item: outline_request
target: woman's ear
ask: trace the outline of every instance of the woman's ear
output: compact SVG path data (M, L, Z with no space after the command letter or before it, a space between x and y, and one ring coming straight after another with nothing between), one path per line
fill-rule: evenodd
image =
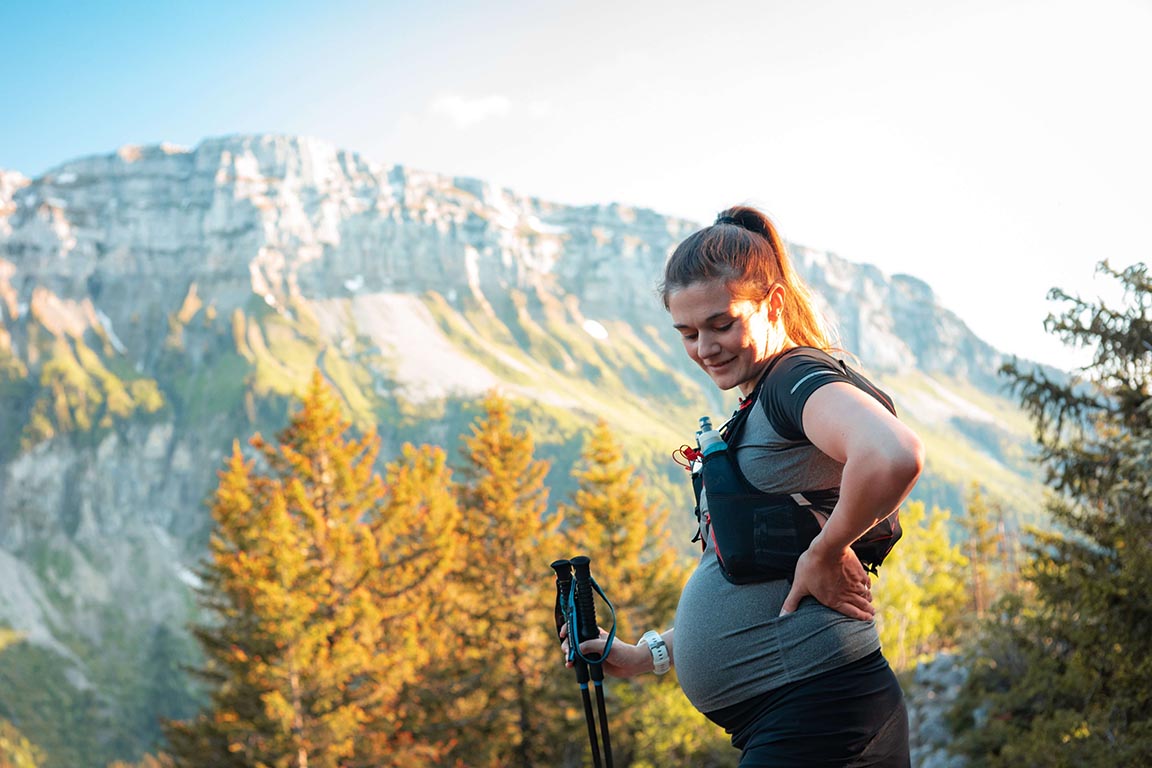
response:
M768 316L771 322L775 322L781 318L786 297L786 289L781 283L774 283L765 300L768 306Z

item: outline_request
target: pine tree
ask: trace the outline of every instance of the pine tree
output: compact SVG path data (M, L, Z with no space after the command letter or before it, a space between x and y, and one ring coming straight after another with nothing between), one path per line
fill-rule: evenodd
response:
M963 609L967 601L965 571L968 563L958 546L951 544L947 528L950 512L934 508L929 513L922 502L912 502L903 507L900 517L904 536L880 569L873 586L877 611L876 622L885 654L894 668L900 670L913 666L922 658L948 647L954 642L961 625Z
M593 560L593 575L617 608L617 628L619 636L635 641L647 629L665 630L670 624L687 572L670 542L667 512L645 501L643 488L634 470L624 459L619 442L606 422L598 420L584 447L581 464L572 473L578 484L571 504L562 507L569 555L588 554Z
M646 629L662 631L671 626L678 598L689 572L671 544L667 512L645 501L644 489L634 469L625 461L619 441L605 421L599 421L588 436L579 465L572 472L578 484L570 505L563 506L567 555L586 554L592 558L592 573L616 609L617 632L621 642L637 642ZM722 753L725 763L731 760L729 740L692 708L682 694L673 672L663 679L612 680L605 684L610 700L613 753L618 764L626 765L642 759L646 765L707 764L710 758ZM588 750L583 710L568 710L569 742ZM565 670L566 684L562 697L573 706L579 699L571 670ZM606 627L608 617L598 616Z
M454 589L445 594L444 630L455 640L455 646L444 659L436 680L449 697L435 717L457 742L450 758L469 766L531 766L552 764L557 748L552 712L559 651L552 633L552 600L554 592L549 564L557 550L558 515L547 515L546 462L534 459L534 442L529 432L515 430L508 402L494 393L483 401L483 412L463 441L464 464L459 487L461 557L467 568L459 573Z
M1054 291L1050 297L1071 303L1062 315L1049 317L1047 326L1067 343L1091 349L1094 361L1082 370L1082 378L1066 382L1012 364L1006 368L1035 424L1052 495L1048 506L1057 526L1051 531L1037 532L1025 576L1034 592L1027 601L1011 598L997 608L958 712L965 731L963 745L976 766L1132 766L1152 763L1152 619L1148 596L1152 593L1152 282L1143 263L1117 273L1104 262L1099 269L1123 284L1126 305L1119 310Z
M36 768L42 759L40 751L9 721L5 719L0 719L0 768Z
M383 674L396 694L380 699L372 716L377 720L392 723L393 728L369 732L364 736L381 743L376 751L391 751L398 766L402 754L415 765L430 766L443 757L450 734L430 721L428 710L436 710L451 695L450 686L435 678L438 660L450 657L458 640L445 629L445 618L452 605L452 585L462 571L464 554L459 537L460 516L454 483L442 448L427 446L403 445L400 458L386 467L387 496L384 517L391 522L380 529L378 535L385 576L379 598L386 609L385 620L389 626L389 647L396 650L384 662Z
M396 716L400 691L420 670L406 656L418 635L406 602L400 610L392 603L405 600L408 589L418 587L412 570L436 571L438 538L398 553L396 531L412 521L390 517L386 487L373 468L380 442L373 433L354 439L333 395L317 371L299 409L273 446L257 436L251 441L265 469L260 473L235 445L212 502L215 527L210 543L211 558L204 569L200 603L213 619L193 629L208 660L200 675L210 688L208 709L191 721L167 724L172 756L178 766L268 766L302 768L427 764L430 751L419 749ZM440 504L435 523L454 523L454 509Z
M977 483L973 482L970 486L966 514L962 521L967 533L966 551L969 563L973 611L977 619L981 619L998 590L996 574L998 570L994 561L1004 542L1004 538L993 516L993 511Z

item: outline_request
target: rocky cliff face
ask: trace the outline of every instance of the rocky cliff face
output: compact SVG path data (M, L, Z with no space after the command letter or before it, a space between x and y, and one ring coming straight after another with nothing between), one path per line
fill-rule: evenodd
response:
M11 172L0 177L0 212L10 300L30 301L28 286L44 287L63 300L90 302L119 329L128 327L142 300L178 307L192 283L224 313L243 305L252 294L282 303L290 296L321 298L385 292L500 295L513 288L575 298L587 316L659 321L661 311L653 298L661 266L671 248L699 225L646 210L619 206L569 207L514 194L479 181L374 165L355 154L312 139L262 136L207 140L192 151L169 146L122 148L117 154L72 160L33 182ZM794 245L798 266L828 304L846 346L880 369L993 375L1003 358L937 305L930 287L908 276L889 278L874 268ZM118 336L130 354L143 339L127 330ZM24 291L11 289L16 272Z
M62 296L90 297L118 313L123 284L178 301L189 283L219 288L222 310L244 302L250 292L281 298L294 294L316 297L378 291L419 292L549 287L616 311L648 304L652 277L668 246L688 231L691 225L649 212L615 207L575 209L518 196L471 179L454 179L397 167L375 167L357 156L318 141L283 137L210 139L192 151L172 147L124 148L114 155L86 158L65 164L33 183L10 182L5 254L22 273Z
M132 692L147 689L158 668L138 661L171 651L156 646L157 627L181 627L189 615L195 562L204 553L205 500L231 441L281 425L288 400L313 367L320 365L358 421L379 423L388 450L404 439L445 443L454 433L454 403L495 386L528 401L555 426L541 448L569 460L578 446L574 425L601 415L618 423L653 476L667 445L680 445L699 412L729 410L684 359L654 291L665 257L697 224L622 205L567 207L464 179L375 164L320 141L278 135L209 139L192 150L169 146L134 147L68 162L35 180L0 170L0 622L24 631L39 658L57 659L44 684L91 691L121 716ZM793 254L851 349L897 397L906 417L931 441L949 448L934 455L920 498L952 507L973 475L1014 503L1026 503L1036 483L1022 456L1030 431L995 379L1002 357L937 304L928 285L795 245Z

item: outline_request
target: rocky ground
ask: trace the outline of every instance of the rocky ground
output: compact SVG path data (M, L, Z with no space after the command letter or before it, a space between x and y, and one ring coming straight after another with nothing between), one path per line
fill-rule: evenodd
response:
M966 679L967 671L957 654L941 654L932 660L922 664L916 669L912 683L906 686L906 696L909 715L912 764L913 768L963 768L967 763L962 757L950 754L948 750L952 740L952 735L947 722L948 713L959 693L960 688Z

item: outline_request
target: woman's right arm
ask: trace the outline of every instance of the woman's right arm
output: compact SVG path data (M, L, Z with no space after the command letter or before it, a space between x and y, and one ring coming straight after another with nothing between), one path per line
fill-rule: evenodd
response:
M603 663L604 672L608 675L620 678L628 678L654 671L654 660L652 652L646 643L630 644L622 642L617 638L614 642L607 658ZM602 653L608 634L602 629L600 638L584 641L580 646L581 653L587 657ZM674 666L673 636L675 631L671 628L660 634L666 645L670 660ZM567 659L567 639L565 638L561 646ZM562 628L561 638L567 633ZM574 666L569 660L565 666Z

